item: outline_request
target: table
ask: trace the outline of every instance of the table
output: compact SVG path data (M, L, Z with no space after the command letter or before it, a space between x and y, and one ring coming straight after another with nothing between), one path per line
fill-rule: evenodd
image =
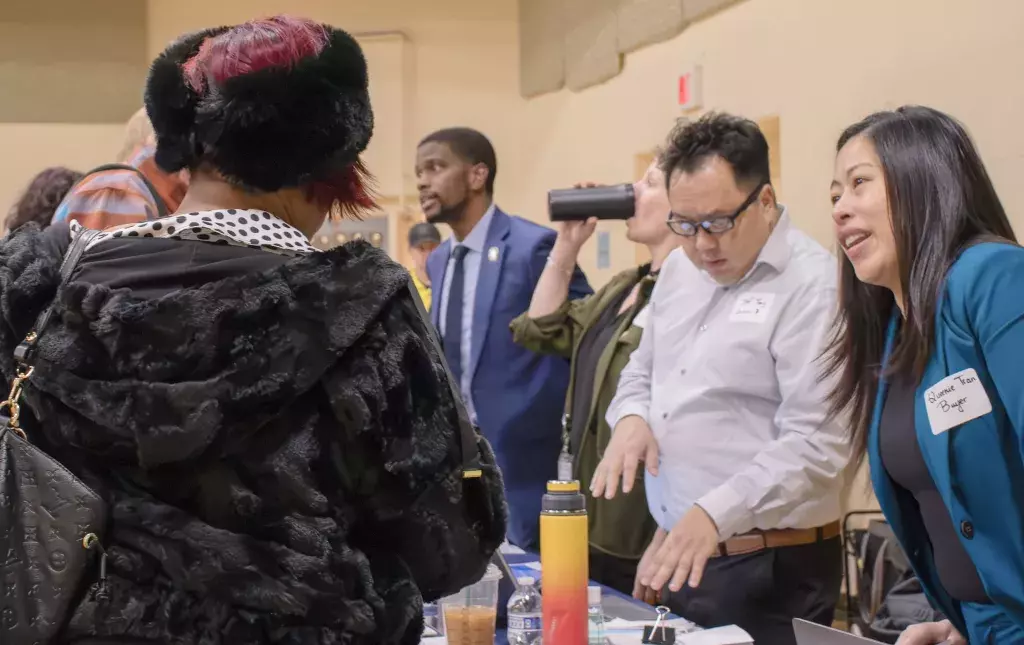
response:
M654 608L614 589L591 581L591 585L600 586L602 590L602 608L606 617L637 621L653 621L658 616ZM530 576L540 581L540 570L533 567L539 565L539 558L537 554L522 551L514 547L502 548L504 555L516 577ZM506 629L499 627L496 632L495 645L508 645ZM433 639L425 638L420 645L441 645L445 642L443 638ZM667 618L679 618L670 613Z

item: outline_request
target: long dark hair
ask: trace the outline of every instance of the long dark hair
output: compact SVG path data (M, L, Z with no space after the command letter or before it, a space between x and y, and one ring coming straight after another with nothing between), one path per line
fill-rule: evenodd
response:
M8 231L12 231L29 222L37 222L43 229L49 225L57 208L74 185L84 177L82 173L63 167L51 167L40 172L30 182L22 195L9 212L5 225Z
M838 139L837 153L854 137L863 136L872 143L882 167L898 257L901 288L905 301L905 318L885 371L920 380L933 348L937 304L948 270L962 251L977 240L992 239L1015 242L1015 234L973 142L963 126L953 118L929 107L905 106L894 111L878 112L847 128ZM888 323L895 304L891 291L858 281L852 265L840 249L840 306L827 352L826 373L840 375L829 399L831 415L849 414L856 459L863 459L879 379Z

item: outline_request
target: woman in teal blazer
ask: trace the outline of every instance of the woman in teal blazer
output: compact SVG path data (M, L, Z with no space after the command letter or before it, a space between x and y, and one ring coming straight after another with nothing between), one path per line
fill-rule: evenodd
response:
M963 127L949 116L928 108L906 107L873 115L847 129L840 138L831 193L837 239L842 250L840 310L827 364L837 378L831 401L834 414L849 414L858 453L868 458L878 500L933 605L949 620L912 627L900 639L901 645L1024 643L1024 255L975 147Z

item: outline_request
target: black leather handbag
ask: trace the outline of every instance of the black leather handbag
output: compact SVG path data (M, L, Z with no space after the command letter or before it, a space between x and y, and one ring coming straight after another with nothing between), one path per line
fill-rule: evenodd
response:
M35 346L49 323L53 309L52 304L39 318L34 329L16 349L17 373L6 401L0 403L0 569L0 643L15 645L44 645L53 641L64 626L70 606L80 597L84 577L95 559L93 553L100 553L100 576L91 593L104 593L106 558L100 538L107 519L107 511L104 500L57 461L35 446L19 423L22 387L31 378ZM61 288L65 285L89 243L98 232L84 229L73 241L61 265Z

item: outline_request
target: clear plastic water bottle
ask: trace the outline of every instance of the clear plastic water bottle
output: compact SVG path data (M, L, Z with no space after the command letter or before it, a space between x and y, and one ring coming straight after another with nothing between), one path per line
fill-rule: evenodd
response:
M601 587L597 586L589 586L588 591L588 641L589 645L605 645L604 622L604 616L602 604Z
M542 645L542 607L541 594L536 590L534 578L528 577L521 577L517 579L518 588L510 598L507 607L507 633L509 645Z

